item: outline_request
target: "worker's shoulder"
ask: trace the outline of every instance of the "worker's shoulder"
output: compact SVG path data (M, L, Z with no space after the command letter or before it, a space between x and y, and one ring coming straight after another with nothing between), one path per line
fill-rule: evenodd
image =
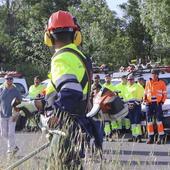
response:
M164 85L166 85L165 81L160 79L159 82Z
M35 87L35 85L33 84L31 85L30 85L29 89L31 89Z
M85 55L75 46L71 44L72 45L68 45L64 47L57 51L56 52L52 58L52 59L56 60L54 59L61 59L59 58L64 59L64 58L69 59L66 57L70 56L69 57L81 55L81 56L85 57Z

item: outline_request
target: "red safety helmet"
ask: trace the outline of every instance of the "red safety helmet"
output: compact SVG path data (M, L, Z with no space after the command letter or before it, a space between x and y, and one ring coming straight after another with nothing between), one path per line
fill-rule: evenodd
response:
M48 22L47 30L50 31L58 29L67 28L72 28L73 30L77 30L78 28L74 21L73 17L69 12L60 10L56 12L51 15Z

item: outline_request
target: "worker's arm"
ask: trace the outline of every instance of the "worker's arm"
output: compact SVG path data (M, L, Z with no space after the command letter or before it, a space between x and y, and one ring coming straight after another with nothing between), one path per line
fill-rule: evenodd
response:
M54 62L51 67L51 71L52 77L53 82L58 93L57 99L55 100L54 105L55 107L60 109L64 111L68 111L70 113L74 113L75 109L76 109L83 98L83 91L81 86L76 76L75 75L74 68L71 67L66 59L65 59L61 57L54 61Z
M162 102L163 104L167 98L167 92L166 85L162 80L162 91L163 95Z

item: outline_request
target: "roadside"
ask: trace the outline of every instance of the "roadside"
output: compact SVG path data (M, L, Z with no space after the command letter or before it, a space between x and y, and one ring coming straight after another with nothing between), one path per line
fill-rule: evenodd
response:
M158 145L155 144L151 145L146 145L145 141L142 143L137 143L127 142L127 137L121 139L114 142L104 142L104 147L102 163L100 159L96 159L95 163L87 159L87 161L85 165L86 169L93 169L99 170L97 169L106 170L104 169L111 170L117 169L121 170L125 169L128 170L134 169L143 170L143 169L148 170L164 170L170 168L170 144ZM12 163L38 148L42 145L47 141L45 137L40 133L24 133L20 132L22 133L17 133L17 142L20 149L18 153L9 161L5 151L6 148L1 146L4 146L4 141L0 137L0 169L4 169ZM24 163L23 165L19 166L19 170L25 170L36 169L45 170L46 158L48 155L48 149L45 150L38 154L34 157Z

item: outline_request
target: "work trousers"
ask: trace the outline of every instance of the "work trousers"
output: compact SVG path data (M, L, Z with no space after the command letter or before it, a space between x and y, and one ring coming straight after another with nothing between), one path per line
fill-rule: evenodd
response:
M129 108L128 117L130 120L131 124L140 124L141 110L141 105L134 104L134 107L130 109Z
M131 126L132 136L136 138L136 137L140 137L142 133L141 130L140 120L141 114L141 105L139 104L134 103L132 108L131 106L129 109L129 111L128 116L130 120L131 124Z
M157 125L157 129L159 136L159 138L162 138L164 135L163 122L162 124L163 117L162 104L158 104L157 102L153 102L151 103L146 105L146 114L147 124L148 138L152 140L153 140L154 134L155 132L154 131L153 124L156 123ZM156 120L156 121L155 123L153 118L157 119Z
M13 151L16 146L15 137L15 132L16 122L12 121L12 117L8 118L0 118L0 127L1 135L7 142L8 151L10 152Z
M148 104L146 106L146 112L147 122L152 122L153 120L154 115L157 120L158 121L162 121L163 117L162 106L162 104L157 104L157 102L152 102L154 103Z

